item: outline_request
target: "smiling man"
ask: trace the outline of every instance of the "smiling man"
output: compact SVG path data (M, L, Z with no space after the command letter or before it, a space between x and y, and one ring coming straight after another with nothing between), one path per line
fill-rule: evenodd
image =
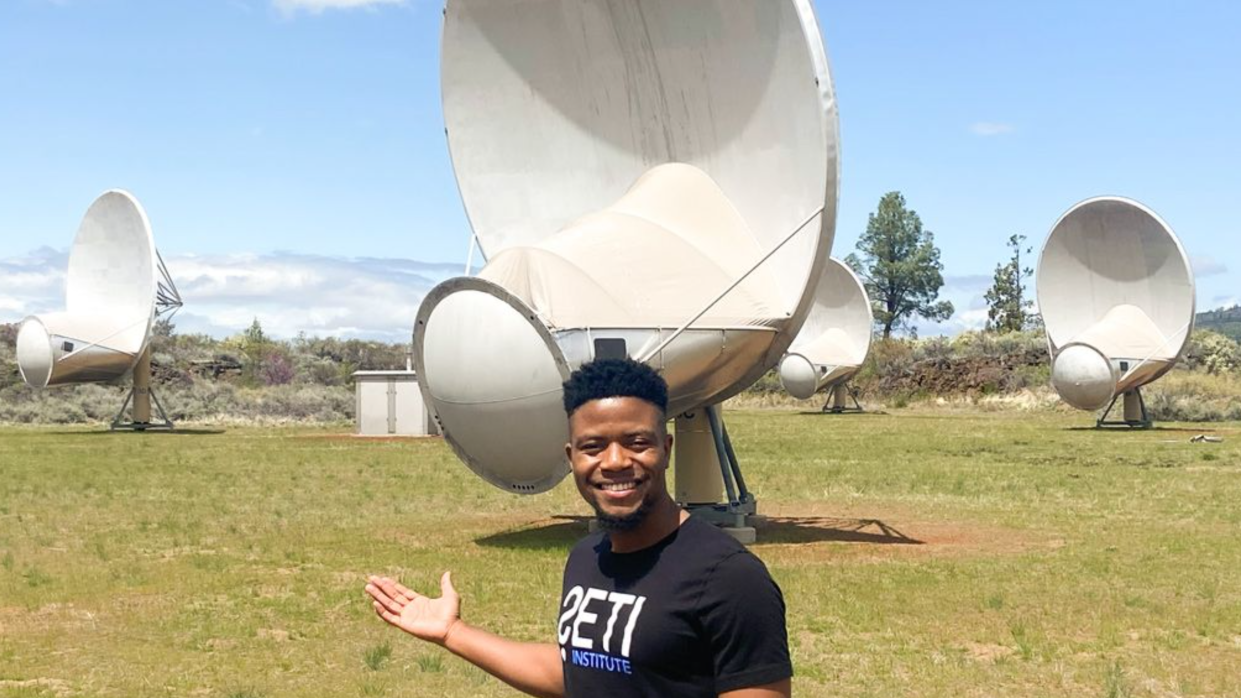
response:
M673 438L667 431L667 385L652 368L631 360L607 359L584 365L563 385L570 436L566 449L578 490L595 511L600 530L581 541L570 554L564 574L556 645L512 642L467 624L459 616L459 599L446 572L441 580L441 597L433 600L386 578L372 577L366 588L380 617L415 636L441 645L525 693L537 696L691 696L741 698L774 698L791 695L791 674L782 594L761 561L721 530L685 514L668 493L666 478Z

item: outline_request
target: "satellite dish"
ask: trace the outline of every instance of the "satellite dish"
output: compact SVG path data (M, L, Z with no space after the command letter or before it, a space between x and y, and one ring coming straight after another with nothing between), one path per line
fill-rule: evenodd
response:
M1169 371L1181 355L1192 332L1195 312L1194 278L1188 257L1172 229L1154 212L1136 201L1117 197L1096 197L1077 204L1062 216L1053 227L1042 250L1036 280L1039 309L1045 324L1052 364L1052 384L1065 402L1081 410L1109 410L1119 396L1124 395L1125 421L1106 422L1107 412L1099 420L1099 425L1150 426L1138 389Z
M814 304L801 330L780 363L779 374L782 386L794 397L805 400L826 389L832 390L832 400L823 410L838 412L845 411L846 384L861 368L868 354L873 332L873 316L870 302L863 283L847 264L832 257L826 265L815 289Z
M69 256L65 311L31 316L23 321L17 339L17 356L20 373L27 384L36 388L72 384L115 381L134 371L136 391L130 395L135 399L135 424L149 426L149 345L154 318L181 307L180 298L155 247L148 218L138 201L128 192L113 189L100 196L88 210L80 226ZM119 416L113 427L128 426L120 423ZM141 372L134 368L140 364L146 366ZM146 413L141 412L145 400Z
M578 366L597 357L628 356L648 361L662 371L670 386L670 416L717 403L741 391L779 362L812 307L812 281L818 278L834 237L838 178L836 105L826 56L810 0L631 0L622 4L605 0L447 0L443 35L442 76L445 123L456 176L478 248L488 262L476 278L451 279L430 291L419 310L414 331L414 361L426 402L458 456L484 479L510 492L537 493L553 487L568 471L563 449L568 436L561 403L561 382Z

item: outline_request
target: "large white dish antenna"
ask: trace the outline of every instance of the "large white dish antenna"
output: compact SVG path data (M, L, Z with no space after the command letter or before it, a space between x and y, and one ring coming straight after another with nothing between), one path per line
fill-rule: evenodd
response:
M449 281L429 293L416 318L414 359L426 401L458 455L479 475L510 492L534 493L552 487L569 471L562 450L568 434L560 406L560 384L573 368L598 356L630 356L651 360L669 380L672 414L729 398L777 364L812 306L812 285L828 255L834 232L838 178L836 106L827 60L810 0L448 0L445 13L442 76L445 120L455 172L477 243L489 262L477 279Z
M815 290L814 305L800 331L778 367L781 384L791 395L799 399L809 399L818 392L845 382L860 370L868 354L873 334L873 311L863 283L848 265L832 257L824 268Z
M82 221L70 253L66 290L66 311L26 317L18 333L17 354L20 371L27 384L40 388L54 385L117 380L133 368L148 345L158 299L161 268L147 216L139 203L129 192L114 190L102 194L90 207Z
M1119 394L1129 394L1170 370L1184 350L1193 328L1195 309L1194 279L1189 259L1172 229L1156 213L1136 201L1117 197L1097 197L1076 204L1059 219L1051 231L1041 253L1036 279L1039 309L1045 324L1052 362L1052 384L1066 403L1083 410L1102 410Z

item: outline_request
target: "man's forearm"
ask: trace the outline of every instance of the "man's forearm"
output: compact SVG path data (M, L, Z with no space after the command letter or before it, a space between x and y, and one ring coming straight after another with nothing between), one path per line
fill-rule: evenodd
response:
M520 691L541 698L562 698L564 694L563 668L556 645L551 644L521 643L506 639L466 624L462 621L457 621L456 625L450 630L443 644L445 648Z

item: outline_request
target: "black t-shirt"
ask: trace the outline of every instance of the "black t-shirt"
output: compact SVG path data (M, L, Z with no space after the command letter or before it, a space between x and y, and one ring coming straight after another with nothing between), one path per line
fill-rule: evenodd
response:
M783 596L762 562L731 537L709 524L691 516L674 532L651 547L631 553L613 553L605 533L592 534L576 545L566 563L557 631L563 665L566 695L571 698L646 696L659 697L701 696L715 698L719 693L767 684L791 677Z

